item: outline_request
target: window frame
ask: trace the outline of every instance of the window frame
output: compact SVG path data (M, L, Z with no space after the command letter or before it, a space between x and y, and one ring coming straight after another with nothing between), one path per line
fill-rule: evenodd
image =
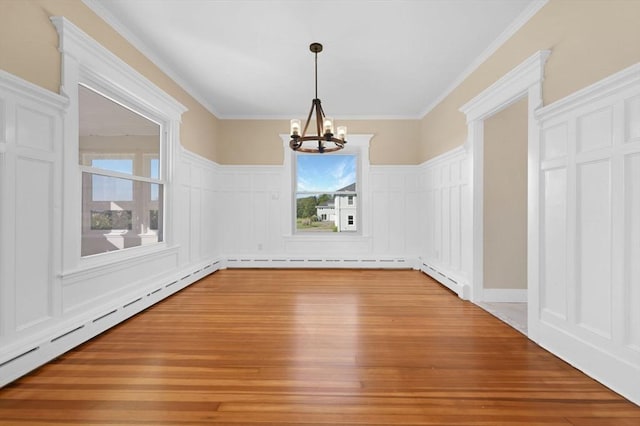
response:
M82 183L84 174L88 174L92 176L102 176L126 180L132 183L132 200L122 200L90 201L91 204L107 203L119 201L126 207L122 209L135 212L136 208L152 203L150 185L157 184L166 192L167 182L164 178L165 172L163 153L168 152L167 145L167 133L164 129L164 122L148 117L154 115L147 111L140 111L138 106L132 105L129 101L116 99L110 96L108 88L95 88L90 84L80 81L79 85L91 91L97 96L101 96L158 125L159 129L158 142L158 153L141 152L110 152L97 150L85 152L80 152L80 143L78 138L78 154L81 159L79 166L82 191L81 206L81 259L100 256L106 256L116 252L132 250L142 246L151 246L163 243L165 231L163 223L158 230L150 230L150 223L146 222L148 209L141 209L141 218L134 220L134 224L146 225L145 230L131 229L113 229L109 231L92 229L90 225L92 208L85 211L84 197L89 195L93 196L92 188L86 189ZM82 254L83 240L84 236L94 237L99 235L112 236L136 235L140 237L157 237L161 240L148 244L141 244L116 250L84 255ZM132 174L95 167L91 165L93 159L132 159ZM151 175L151 166L150 161L157 157L159 161L158 178L146 177ZM163 200L163 205L157 208L164 211L166 207L165 194L159 194L159 200ZM141 186L136 183L149 183L149 190L135 190ZM141 169L136 171L137 163Z
M334 152L321 154L303 153L294 152L293 179L294 192L293 194L294 204L293 233L297 235L307 235L315 231L297 230L297 196L301 194L306 194L310 195L317 194L331 194L334 198L334 211L335 209L336 196L340 195L345 196L358 198L360 194L360 183L361 185L360 171L362 162L360 158L361 153L359 150L355 151L347 151L343 150ZM299 191L297 189L298 178L297 174L298 168L298 158L301 156L317 156L315 155L332 156L351 156L355 158L356 172L356 183L355 181L356 190L341 193L336 191L319 192ZM347 230L342 231L338 230L337 234L345 233L353 235L357 235L362 234L358 226L355 231ZM356 216L361 215L356 204ZM318 232L318 234L328 234L331 232ZM349 204L351 207L353 204Z
M370 165L369 156L369 147L373 134L356 134L350 135L344 149L336 152L335 154L357 154L358 167L356 187L358 195L357 200L358 205L357 209L358 215L355 219L359 225L357 231L340 233L336 232L317 233L309 232L295 232L296 204L295 196L296 192L296 153L289 148L290 134L281 134L284 152L282 199L283 207L282 228L285 241L297 242L348 241L359 241L370 238L371 218L369 176ZM332 155L330 153L313 155Z
M62 58L62 90L69 100L68 109L63 122L65 141L62 154L64 164L71 165L63 168L63 187L68 190L63 191L63 230L62 253L63 263L60 277L71 277L86 270L128 262L133 258L142 258L168 250L176 250L175 243L173 204L175 189L173 183L174 167L180 156L179 141L181 116L187 109L141 74L97 42L64 17L57 16L50 18L59 35L59 48ZM163 243L139 246L85 257L81 256L82 207L82 181L83 167L79 161L79 85L89 87L94 91L130 109L161 126L160 161L160 180L164 183L163 212ZM133 176L100 169L100 174L112 175L130 180Z

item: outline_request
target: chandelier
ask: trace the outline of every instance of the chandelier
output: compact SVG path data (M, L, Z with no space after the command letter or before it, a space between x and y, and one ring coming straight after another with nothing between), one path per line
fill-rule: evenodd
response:
M332 119L326 117L321 105L321 101L318 97L317 70L317 54L323 50L322 44L318 43L312 43L309 48L315 55L315 97L312 101L312 105L303 129L301 134L301 121L298 119L291 120L290 134L291 134L290 148L295 151L314 153L334 152L344 148L344 144L347 143L346 138L347 126L338 126L336 134L334 136L334 124ZM307 135L307 131L315 110L315 120L316 134ZM304 142L313 141L313 144L308 144L307 147L303 147ZM335 146L326 146L331 142Z

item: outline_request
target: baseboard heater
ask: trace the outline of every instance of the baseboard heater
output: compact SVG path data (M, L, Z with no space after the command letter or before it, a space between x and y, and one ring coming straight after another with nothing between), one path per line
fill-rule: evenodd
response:
M309 257L288 257L282 256L270 258L264 257L237 256L227 257L226 263L226 267L231 268L363 268L394 269L415 269L415 260L401 257L383 258L368 257L364 258L349 257L345 258L315 256Z
M130 294L126 299L120 299L118 303L104 308L87 318L80 319L75 322L71 319L63 326L58 325L40 334L40 337L30 339L22 343L16 342L14 348L3 355L0 359L0 388L70 350L162 300L223 267L223 261L217 260L204 264L200 263L193 266L193 272L182 270L178 279L174 278L159 283L155 286L147 286L137 294Z
M452 275L445 272L434 266L420 261L420 270L442 284L449 289L457 294L460 298L469 299L469 288L467 283Z

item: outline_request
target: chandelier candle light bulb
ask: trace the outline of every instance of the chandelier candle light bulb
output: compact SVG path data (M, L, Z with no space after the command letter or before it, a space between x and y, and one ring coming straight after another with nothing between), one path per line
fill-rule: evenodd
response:
M325 135L329 134L333 134L333 120L330 118L325 118L324 121L324 133Z
M317 91L317 54L323 50L323 46L319 43L312 43L309 47L311 52L315 54L315 97L312 101L312 105L303 128L301 126L301 121L293 118L290 122L290 131L291 139L289 145L292 150L297 151L311 153L324 153L337 151L343 149L346 142L346 136L347 130L346 126L337 126L337 137L334 137L334 123L332 119L325 116ZM316 124L310 128L315 128L316 134L306 135L312 121ZM315 146L311 147L303 147L303 144L308 141L313 141ZM334 146L328 144L332 142Z
M301 125L301 121L298 119L292 119L290 122L290 131L292 136L298 136L300 135Z
M338 126L337 129L337 138L343 140L343 142L346 138L347 132L347 127L345 126Z

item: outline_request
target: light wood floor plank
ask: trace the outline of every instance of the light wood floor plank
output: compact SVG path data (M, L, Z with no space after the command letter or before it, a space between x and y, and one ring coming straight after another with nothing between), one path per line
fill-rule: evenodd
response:
M420 272L368 270L222 270L0 390L0 425L193 425L216 424L249 425L472 425L617 426L640 425L640 408L569 366L478 307L459 298Z

